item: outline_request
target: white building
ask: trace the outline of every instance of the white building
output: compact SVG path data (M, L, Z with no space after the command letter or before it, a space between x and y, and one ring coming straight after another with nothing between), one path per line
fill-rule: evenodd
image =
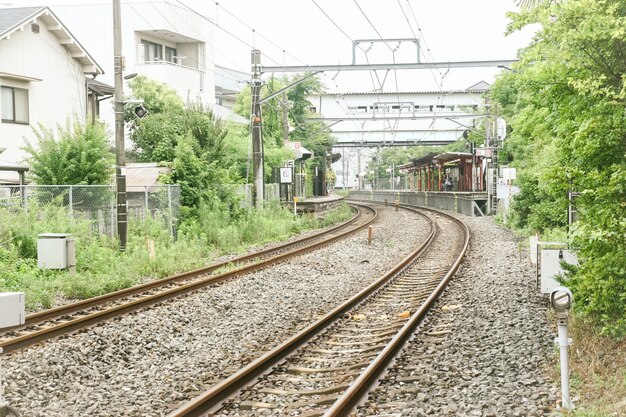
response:
M214 61L213 55L214 47L213 25L209 22L209 18L174 1L123 0L121 6L122 54L125 59L124 76L136 73L167 84L179 93L181 98L187 102L199 101L212 106L215 102ZM51 6L54 11L93 54L96 60L102 63L106 75L100 80L110 84L114 84L113 22L111 1L93 3L86 2L78 4ZM109 122L113 120L112 109L107 116L102 117ZM129 89L125 86L125 94L129 94Z
M9 165L21 162L26 155L21 149L24 145L24 138L31 140L35 138L32 129L40 124L53 128L58 124L63 124L70 116L84 122L88 109L88 97L87 76L94 76L104 73L102 69L56 15L47 6L26 8L0 9L0 88L1 92L0 109L0 165ZM0 172L3 182L16 182L18 178L17 172Z
M342 158L333 164L333 169L337 176L336 186L342 188L358 186L357 173L364 175L368 162L381 146L443 146L454 142L459 139L467 128L474 126L485 116L485 94L489 88L489 84L483 81L471 86L464 90L419 92L375 92L313 95L309 99L313 110L321 116L316 119L325 121L330 127L331 135L338 140L332 152L342 153Z

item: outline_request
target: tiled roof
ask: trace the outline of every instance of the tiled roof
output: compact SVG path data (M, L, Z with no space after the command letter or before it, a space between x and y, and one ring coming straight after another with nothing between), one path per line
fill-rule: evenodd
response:
M44 7L26 7L24 8L9 8L0 10L0 36L13 28L18 25L25 20L41 11Z

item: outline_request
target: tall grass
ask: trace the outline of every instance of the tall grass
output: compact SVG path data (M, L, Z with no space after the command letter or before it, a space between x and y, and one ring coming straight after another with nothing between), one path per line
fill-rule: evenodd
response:
M142 221L129 221L129 238L125 252L119 252L116 238L102 235L93 230L89 221L69 218L65 207L32 205L28 210L13 211L0 208L0 291L25 291L28 311L46 308L71 300L87 298L114 291L150 280L201 267L210 263L219 255L240 252L251 246L284 239L306 229L324 226L332 222L342 221L350 217L350 209L346 206L328 215L324 220L318 221L293 216L291 211L276 204L269 204L265 209L248 211L234 219L228 211L203 209L197 219L180 225L176 240L169 235L167 225L161 221L148 218ZM75 275L63 270L42 270L37 267L37 234L45 232L70 233L76 240L77 267ZM154 241L156 257L152 260L146 248L149 240Z

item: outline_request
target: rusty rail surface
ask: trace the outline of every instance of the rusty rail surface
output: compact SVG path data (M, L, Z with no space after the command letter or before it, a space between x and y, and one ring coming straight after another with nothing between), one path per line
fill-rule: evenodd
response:
M319 320L310 325L275 348L253 361L243 368L217 384L201 395L190 401L171 413L168 417L203 416L216 411L229 399L234 397L247 387L251 386L276 365L280 363L297 349L307 343L341 318L349 311L377 292L414 263L433 243L437 234L437 229L431 221L431 230L427 240L398 264L369 286L341 305L332 310ZM459 225L464 234L463 246L458 256L444 277L421 306L411 316L389 343L361 374L326 412L325 416L346 416L366 394L412 334L431 306L441 293L458 268L468 248L470 235L466 225L453 217L436 210L420 208L450 218ZM401 205L405 209L416 211L413 206Z
M32 314L27 316L25 325L11 329L0 336L0 347L5 353L26 347L42 341L80 329L156 303L188 293L209 285L213 285L257 270L330 244L368 226L377 219L377 211L366 204L350 203L358 211L351 219L325 231L263 250L241 256L229 261L217 263L212 265L97 297ZM103 307L107 304L132 296L136 296L168 286L174 287L151 295L147 295L112 307ZM207 275L218 269L243 262L251 262L234 270L213 275ZM372 218L353 228L348 228L363 216L362 207L372 211ZM201 278L188 284L182 281ZM17 336L6 336L17 332ZM92 312L85 312L89 309L97 310ZM308 243L320 239L324 239L316 242ZM276 253L279 255L269 256Z

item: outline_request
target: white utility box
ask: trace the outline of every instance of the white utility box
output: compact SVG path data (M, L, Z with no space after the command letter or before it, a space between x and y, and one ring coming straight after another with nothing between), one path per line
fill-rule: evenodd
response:
M14 292L10 293L0 293L0 328L11 327L24 324L25 322L25 298L23 292Z
M44 233L38 235L37 247L38 257L38 267L44 269L64 269L75 265L75 241L70 234L60 233Z
M559 274L564 272L561 266L561 262L574 265L578 265L577 255L574 251L562 249L542 249L541 252L540 266L541 276L541 294L550 294L555 287L563 286L553 278Z

